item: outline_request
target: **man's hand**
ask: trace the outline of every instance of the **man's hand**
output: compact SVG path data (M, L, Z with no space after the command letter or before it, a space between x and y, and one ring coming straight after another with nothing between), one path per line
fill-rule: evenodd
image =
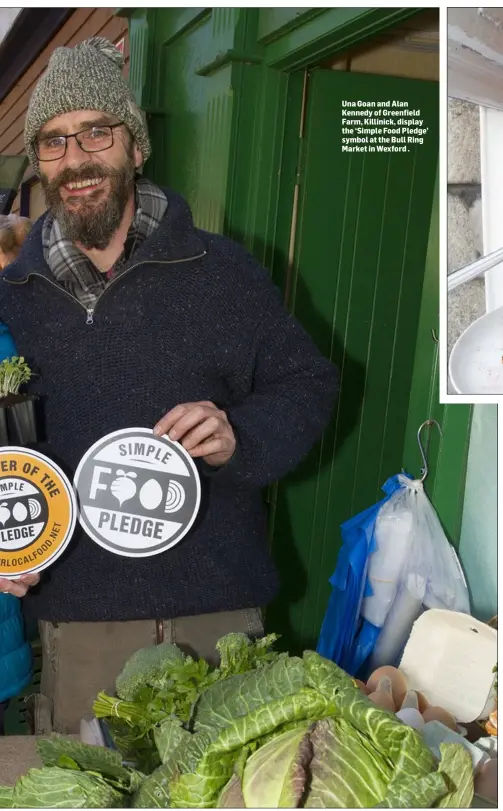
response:
M217 467L225 465L233 455L236 447L236 441L233 430L224 411L219 410L213 403L206 401L201 402L189 403L179 405L167 413L154 428L154 433L158 435L168 435L170 439L180 442L193 458L203 458L207 464Z
M4 578L0 578L0 593L9 593L17 597L21 598L25 596L30 587L37 585L40 580L40 575L35 573L36 574L29 574L22 576L16 580L12 580Z

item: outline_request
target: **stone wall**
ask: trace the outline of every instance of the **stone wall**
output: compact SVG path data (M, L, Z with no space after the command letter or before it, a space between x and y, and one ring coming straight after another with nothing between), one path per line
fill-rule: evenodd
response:
M480 138L479 107L453 98L448 100L448 170L447 247L448 251L447 266L449 274L473 261L483 254L481 219L481 200ZM472 322L485 313L485 299L484 282L483 278L462 285L450 293L448 299L448 349L449 355L456 340Z

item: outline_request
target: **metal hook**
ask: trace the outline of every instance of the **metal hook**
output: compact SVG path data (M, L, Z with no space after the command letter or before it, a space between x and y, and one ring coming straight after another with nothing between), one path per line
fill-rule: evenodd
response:
M424 428L434 425L438 428L441 437L443 436L443 432L441 427L439 423L435 420L429 419L422 424L419 429L417 433L417 439L419 447L423 462L423 467L421 470L422 477L420 480L422 484L425 481L428 475L428 463L426 453L421 438L421 434Z

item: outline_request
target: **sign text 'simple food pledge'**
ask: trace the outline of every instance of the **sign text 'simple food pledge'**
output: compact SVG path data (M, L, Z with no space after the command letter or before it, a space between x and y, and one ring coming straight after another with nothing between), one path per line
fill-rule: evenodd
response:
M88 535L98 544L113 553L131 557L145 557L162 553L176 544L188 533L196 518L200 503L200 483L198 473L193 460L181 445L164 437L156 437L151 429L131 428L112 433L95 443L83 457L77 469L74 482L80 509L79 520Z

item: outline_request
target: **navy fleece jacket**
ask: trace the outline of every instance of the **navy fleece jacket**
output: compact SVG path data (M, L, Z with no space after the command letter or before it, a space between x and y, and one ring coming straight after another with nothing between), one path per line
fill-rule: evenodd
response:
M338 386L337 370L319 352L300 324L288 314L268 274L242 247L225 237L196 230L187 202L167 189L168 212L156 232L140 246L129 262L127 271L109 285L96 304L91 325L84 308L57 284L44 260L41 242L42 220L34 226L17 260L8 268L0 281L0 308L21 352L37 371L36 388L45 401L46 450L71 476L86 449L107 433L126 427L153 427L162 415L179 403L210 400L226 411L237 436L237 452L226 466L209 476L201 464L203 493L200 513L188 536L164 554L139 560L116 556L97 545L79 529L63 556L43 575L41 584L25 598L27 615L55 621L126 620L189 615L265 605L276 593L277 579L269 553L261 488L295 468L320 436L332 413Z

